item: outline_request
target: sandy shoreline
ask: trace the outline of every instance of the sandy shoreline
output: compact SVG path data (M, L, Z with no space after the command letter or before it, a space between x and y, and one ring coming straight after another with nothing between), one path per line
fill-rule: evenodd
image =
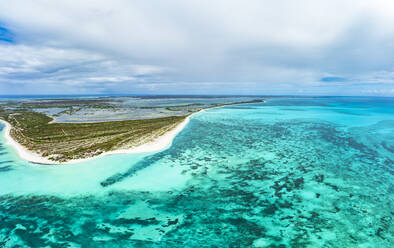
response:
M66 162L58 162L47 159L34 152L28 150L23 146L14 140L10 135L11 125L7 122L1 119L0 121L5 124L5 129L4 133L6 140L6 144L12 146L17 152L20 157L21 158L30 162L42 164L72 164L81 162L104 156L108 155L117 154L131 154L153 152L163 150L171 146L173 140L178 133L189 123L190 117L205 110L201 110L187 117L179 124L173 129L160 136L153 141L141 145L133 148L127 149L121 149L102 153L99 155L87 158L80 159L70 160Z

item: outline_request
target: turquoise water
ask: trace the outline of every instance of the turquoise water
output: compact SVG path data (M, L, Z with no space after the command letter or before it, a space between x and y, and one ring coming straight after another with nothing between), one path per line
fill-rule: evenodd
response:
M231 106L208 110L192 117L186 128L177 136L169 149L151 154L109 156L74 165L52 166L31 164L18 158L14 150L5 144L2 134L0 138L0 247L375 247L394 247L394 200L394 98L271 98L266 103Z

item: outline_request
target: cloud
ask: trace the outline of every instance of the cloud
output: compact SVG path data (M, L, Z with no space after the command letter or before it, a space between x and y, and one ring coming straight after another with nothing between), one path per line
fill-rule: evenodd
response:
M12 43L0 43L0 90L9 93L16 92L14 85L21 84L35 92L45 89L49 92L66 91L72 93L84 92L99 93L111 92L124 93L202 93L233 94L239 93L272 94L297 94L301 91L310 94L368 94L359 84L374 82L388 88L393 85L394 29L394 3L385 0L347 1L286 0L280 1L172 1L128 1L124 0L102 1L33 1L14 0L0 3L0 23L13 34ZM341 89L335 88L337 84L324 80L331 77L340 79Z
M46 92L44 93L55 93L59 92L66 93L103 93L112 87L124 89L125 85L144 83L152 75L156 75L168 69L156 66L131 64L125 62L82 50L53 48L32 46L16 45L3 46L0 50L0 85L3 87L1 92L7 92L7 87L19 94ZM19 85L19 89L15 90L16 85Z

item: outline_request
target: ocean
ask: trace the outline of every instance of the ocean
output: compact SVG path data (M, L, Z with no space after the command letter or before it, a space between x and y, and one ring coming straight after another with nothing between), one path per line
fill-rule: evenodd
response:
M394 247L394 98L362 97L273 97L262 103L235 105L207 110L192 116L188 125L176 136L171 147L157 153L111 155L72 165L38 165L21 160L13 149L4 143L4 125L0 123L0 241L0 247L272 247Z

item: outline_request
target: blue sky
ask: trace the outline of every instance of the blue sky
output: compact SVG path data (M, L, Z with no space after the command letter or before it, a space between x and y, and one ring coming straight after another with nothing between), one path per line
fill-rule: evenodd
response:
M13 38L12 34L7 28L0 26L0 42L11 43L13 43Z
M394 2L387 0L340 0L322 1L318 0L280 1L252 0L248 1L221 0L211 1L202 0L180 1L171 0L157 1L96 0L76 1L14 0L0 2L0 94L216 94L367 95L394 96Z

